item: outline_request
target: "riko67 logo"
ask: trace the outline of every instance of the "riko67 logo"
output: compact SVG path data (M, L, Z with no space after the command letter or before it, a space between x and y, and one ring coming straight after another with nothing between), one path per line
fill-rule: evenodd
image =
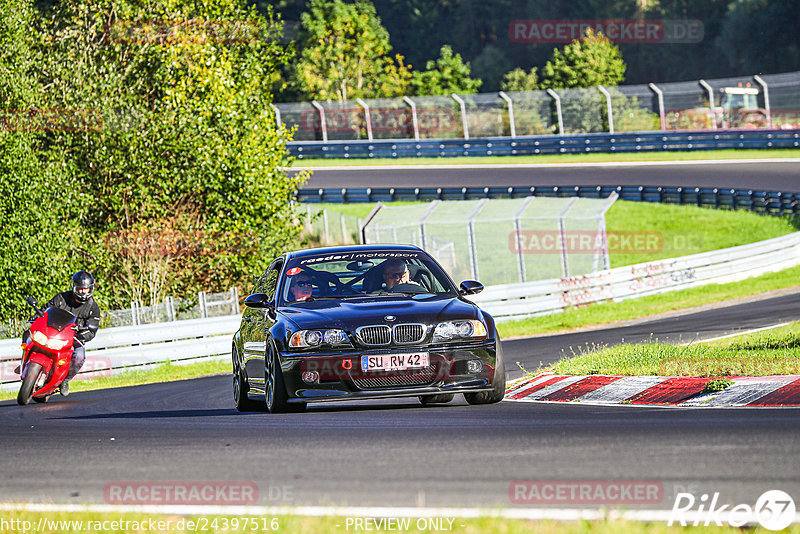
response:
M785 529L795 520L796 508L794 501L790 495L780 490L771 490L762 494L757 500L754 506L747 504L740 504L733 506L729 504L719 505L719 493L715 492L712 496L704 493L698 500L692 493L678 493L674 504L668 526L676 522L682 526L693 525L693 526L714 524L721 527L725 521L732 527L741 527L748 524L758 524L767 529L775 531Z

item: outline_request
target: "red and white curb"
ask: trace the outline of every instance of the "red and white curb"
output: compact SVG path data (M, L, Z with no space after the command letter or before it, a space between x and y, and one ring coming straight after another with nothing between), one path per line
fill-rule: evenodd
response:
M505 401L529 402L538 401L565 402L578 402L590 404L621 404L719 407L730 406L800 406L800 375L789 375L758 377L729 377L734 384L721 391L703 393L705 386L713 378L654 376L626 376L592 375L585 376L559 375L545 373L532 378L524 379L511 385L506 392Z

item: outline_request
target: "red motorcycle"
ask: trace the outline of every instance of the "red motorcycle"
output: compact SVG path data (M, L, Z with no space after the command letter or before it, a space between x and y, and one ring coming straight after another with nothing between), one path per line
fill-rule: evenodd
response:
M46 402L48 397L57 391L62 382L68 374L73 353L73 345L77 328L75 317L67 311L54 307L50 307L43 311L37 307L36 300L28 296L26 300L36 311L35 319L31 323L29 340L22 345L23 355L20 370L22 382L17 398L18 405L27 405L31 399L40 403Z

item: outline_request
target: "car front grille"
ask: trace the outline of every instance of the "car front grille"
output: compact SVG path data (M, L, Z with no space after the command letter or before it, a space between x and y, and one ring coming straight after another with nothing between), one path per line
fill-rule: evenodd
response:
M373 346L388 345L391 341L391 328L387 325L373 325L371 326L364 326L356 329L356 336L362 344L369 346Z
M397 344L411 344L421 342L425 336L426 328L424 324L411 323L395 325L393 328L387 325L377 325L363 326L356 329L356 335L361 344L368 346L377 346L388 345L393 341Z
M393 334L395 343L401 344L416 343L420 342L423 338L425 334L425 327L421 324L398 324L393 329Z
M437 379L438 371L436 363L431 363L429 366L411 371L394 371L390 373L384 372L380 372L373 375L369 374L364 374L353 378L353 383L361 390L388 388L407 387L428 385L432 383Z

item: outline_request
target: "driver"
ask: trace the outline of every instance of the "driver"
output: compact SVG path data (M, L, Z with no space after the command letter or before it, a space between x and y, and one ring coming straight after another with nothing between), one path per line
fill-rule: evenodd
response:
M291 279L291 283L289 291L293 301L303 301L312 296L312 279L307 273L300 273Z
M417 282L410 280L410 275L407 264L404 260L398 258L394 258L385 261L382 265L383 272L382 273L384 284L384 290L390 290L400 284L412 284L419 285Z

